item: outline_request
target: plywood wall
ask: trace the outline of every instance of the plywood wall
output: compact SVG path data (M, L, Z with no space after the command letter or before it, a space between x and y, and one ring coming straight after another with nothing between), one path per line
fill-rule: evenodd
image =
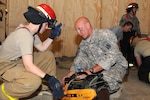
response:
M150 5L150 1L148 0L8 0L7 3L8 12L7 17L7 22L6 26L8 27L7 30L7 36L12 31L21 23L26 23L26 21L23 16L23 12L27 11L27 6L35 6L41 3L46 3L50 5L54 10L56 14L58 22L62 22L63 23L61 36L55 40L49 49L53 51L56 56L74 56L76 52L78 46L81 40L81 39L77 34L74 28L74 23L77 18L81 16L85 16L89 18L93 26L93 27L102 28L108 28L115 25L118 25L121 17L125 12L126 14L125 10L128 4L132 2L137 2L139 5L139 10L137 13L137 17L139 18L140 22L141 30L143 33L147 33L150 34L150 27L149 29L150 23L150 11L149 13ZM44 36L48 36L50 30L46 31ZM41 37L44 38L46 37Z
M6 15L5 11L6 7L6 0L0 0L1 2L0 7L0 11L1 11L0 15L2 18L2 20L0 20L0 42L5 40L5 34L6 26L5 28L6 24L6 16L4 15Z

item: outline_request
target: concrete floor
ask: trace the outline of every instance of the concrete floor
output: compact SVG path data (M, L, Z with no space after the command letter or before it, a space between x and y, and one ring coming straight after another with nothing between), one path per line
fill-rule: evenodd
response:
M112 99L115 100L150 100L150 84L146 84L146 83L140 81L137 76L137 69L135 68L136 69L131 69L129 70L129 74L124 80L123 85L123 89L122 89L120 97L116 99ZM67 73L69 72L68 66L67 69L62 68L64 67L57 66L57 77L59 80L60 82L64 76L68 74ZM48 95L44 95L42 96L37 96L33 98L29 99L21 99L24 100L52 100L52 96ZM70 66L71 63L66 62L65 65Z
M137 76L137 69L131 69L130 68L128 77L125 78L123 84L123 90L122 90L120 98L114 100L150 100L150 84L147 84L140 81ZM60 81L64 75L65 76L68 72L70 70L65 69L57 68L57 76Z
M69 70L67 69L65 69L57 67L57 78L61 81L64 76L68 74Z
M53 100L51 95L44 94L46 95L41 95L35 96L29 99L28 97L27 99L25 98L20 100ZM66 74L70 71L68 69L64 69L57 67L57 78L61 83L62 78L66 75L68 75Z
M126 77L124 82L123 83L123 91L122 89L121 94L119 98L115 99L112 100L150 100L150 85L142 82L138 80L137 75L137 69L132 70L130 69L128 77ZM57 77L61 82L61 80L69 71L68 69L64 69L57 67ZM50 96L37 96L36 98L30 99L28 100L52 100Z
M129 73L129 77L128 75L127 79L123 84L123 90L121 94L120 100L150 100L150 84L145 83L140 81L137 76L137 69L131 70L133 69L130 69Z

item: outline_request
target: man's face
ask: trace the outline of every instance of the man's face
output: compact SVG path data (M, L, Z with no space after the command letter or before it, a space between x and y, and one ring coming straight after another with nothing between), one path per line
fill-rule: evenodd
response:
M126 25L123 30L123 32L127 32L131 31L132 27L131 25L128 26Z
M89 34L88 29L86 25L87 24L79 23L78 24L77 23L75 27L77 32L78 32L79 36L83 37L85 39L89 37Z
M134 15L136 15L137 8L133 8L132 10Z

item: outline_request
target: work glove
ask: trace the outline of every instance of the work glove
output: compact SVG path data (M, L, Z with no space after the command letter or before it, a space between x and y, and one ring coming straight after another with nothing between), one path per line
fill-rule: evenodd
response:
M64 96L63 88L61 84L54 76L49 76L51 75L46 74L44 78L46 80L47 80L48 83L51 90L52 90L53 98L55 99L59 99Z
M61 29L62 23L59 24L53 28L52 29L51 33L50 34L49 38L53 39L61 34Z

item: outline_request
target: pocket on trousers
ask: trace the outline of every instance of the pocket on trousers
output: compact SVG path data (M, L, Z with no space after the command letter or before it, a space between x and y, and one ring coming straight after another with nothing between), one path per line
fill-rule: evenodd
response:
M12 82L14 80L20 77L22 73L23 74L25 70L25 69L21 67L16 67L18 66L14 67L8 70L1 76L4 81Z

